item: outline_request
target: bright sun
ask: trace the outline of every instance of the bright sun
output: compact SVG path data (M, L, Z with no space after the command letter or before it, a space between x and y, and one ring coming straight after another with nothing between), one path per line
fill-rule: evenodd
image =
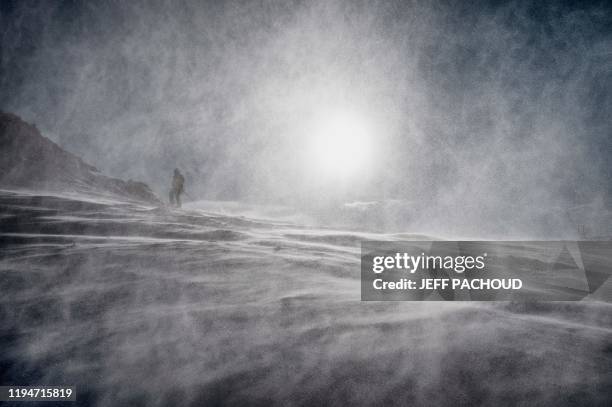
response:
M371 147L370 142L370 131L366 122L359 116L350 112L340 111L322 115L313 135L313 147L314 164L321 173L326 176L344 178L357 173L366 166Z

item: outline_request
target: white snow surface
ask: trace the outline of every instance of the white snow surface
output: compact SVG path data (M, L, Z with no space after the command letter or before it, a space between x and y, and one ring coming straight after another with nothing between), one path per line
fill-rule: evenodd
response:
M0 191L0 360L2 384L29 385L77 385L78 405L120 406L295 405L609 405L612 398L612 305L597 301L542 303L360 302L359 257L360 240L393 240L399 236L305 227L288 221L266 221L215 212L214 207L178 210L107 199L6 191ZM401 239L422 239L427 237L402 233Z

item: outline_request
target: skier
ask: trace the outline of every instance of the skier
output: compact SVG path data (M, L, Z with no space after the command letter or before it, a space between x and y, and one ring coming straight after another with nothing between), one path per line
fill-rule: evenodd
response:
M171 205L175 205L180 208L181 204L180 196L184 191L184 184L185 180L183 176L180 172L178 168L175 168L174 171L171 188L169 195L169 200Z

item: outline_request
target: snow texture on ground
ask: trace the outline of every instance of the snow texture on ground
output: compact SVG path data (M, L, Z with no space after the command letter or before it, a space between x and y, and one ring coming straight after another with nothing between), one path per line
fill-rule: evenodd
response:
M497 405L610 405L612 401L612 305L594 301L566 303L490 303L360 302L359 247L361 239L390 240L398 236L308 228L285 222L264 221L197 210L173 210L108 199L1 191L0 200L0 383L19 385L77 385L78 405L118 406L293 405Z

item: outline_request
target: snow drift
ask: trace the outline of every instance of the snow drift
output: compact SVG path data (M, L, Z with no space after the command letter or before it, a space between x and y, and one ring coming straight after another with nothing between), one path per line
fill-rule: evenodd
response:
M610 405L612 354L612 305L596 301L544 303L478 303L360 302L359 241L395 239L400 236L313 228L191 210L170 210L132 202L73 196L0 191L0 381L4 384L61 384L77 386L77 405L126 406L290 405L419 406Z

